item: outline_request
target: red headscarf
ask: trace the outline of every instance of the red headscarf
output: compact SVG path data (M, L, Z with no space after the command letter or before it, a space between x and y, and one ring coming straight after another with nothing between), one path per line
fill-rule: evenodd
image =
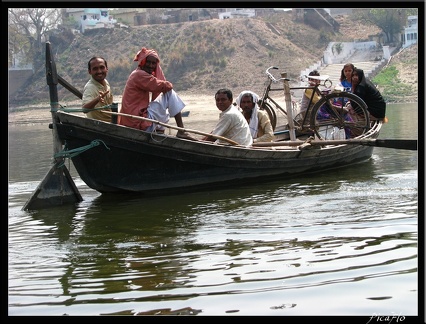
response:
M146 59L148 56L152 56L156 58L157 60L157 65L156 69L153 73L153 75L157 78L161 80L166 80L160 65L160 60L157 52L153 49L148 49L144 47L139 51L138 51L134 58L134 61L139 61L138 66L142 67L146 64Z

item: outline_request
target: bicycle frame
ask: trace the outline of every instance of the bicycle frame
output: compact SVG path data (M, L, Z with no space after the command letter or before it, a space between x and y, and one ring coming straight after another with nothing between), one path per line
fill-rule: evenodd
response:
M301 133L314 133L320 138L322 138L321 132L325 129L340 130L345 130L350 137L358 136L366 132L370 127L368 108L364 101L356 95L343 91L331 91L332 81L326 76L307 76L308 78L320 80L320 82L313 85L305 86L291 87L285 82L290 80L282 77L277 80L268 70L279 68L271 66L266 71L268 79L263 95L259 101L259 107L267 112L271 120L274 130L276 126L277 118L275 110L281 111L286 116L291 118L288 122L287 126L290 131L290 137L295 137L294 132L297 131ZM308 88L313 90L310 96L308 106L301 119L297 119L297 115L289 114L288 109L292 109L291 102L291 90L307 90ZM284 95L286 103L286 110L275 100L271 96L271 92L284 91ZM359 108L354 110L349 115L349 109L346 105L347 100ZM283 87L277 88L272 88L272 83L277 83L283 80ZM315 95L319 95L318 101L313 103ZM325 89L321 91L319 87L324 87Z
M268 71L271 69L279 69L273 66L267 69L266 72L268 76L268 82L266 86L263 94L259 102L259 106L265 109L265 105L267 105L268 101L272 102L276 108L287 116L287 110L282 107L270 96L270 92L283 91L283 88L272 88L272 83L277 83L280 81L284 80L283 78L277 79ZM303 117L302 124L298 126L299 130L305 130L309 128L308 119L313 106L312 102L316 92L322 97L323 96L319 89L320 86L324 86L326 89L330 89L332 85L332 81L327 78L323 80L323 84L319 83L314 86L290 87L290 90L300 90L313 89L306 112ZM328 81L330 84L328 87L326 84Z

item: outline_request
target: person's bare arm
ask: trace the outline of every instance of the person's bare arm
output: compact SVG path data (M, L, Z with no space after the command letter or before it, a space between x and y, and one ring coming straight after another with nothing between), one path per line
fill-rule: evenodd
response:
M107 91L99 91L99 95L92 100L88 102L81 107L85 108L92 109L100 102L104 104L105 104L105 100L104 98L109 92L109 90L105 90Z

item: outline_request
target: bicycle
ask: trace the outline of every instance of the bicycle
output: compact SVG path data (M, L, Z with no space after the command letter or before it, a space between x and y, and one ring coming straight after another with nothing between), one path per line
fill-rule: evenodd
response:
M299 114L293 117L291 113L293 128L298 135L307 134L314 134L320 139L342 139L343 131L346 139L357 137L367 132L371 127L367 106L361 98L349 92L332 89L332 82L329 78L309 76L308 78L320 80L321 81L313 86L290 87L288 83L290 79L283 77L276 79L269 70L279 68L272 66L266 70L267 80L264 92L258 103L260 108L268 113L274 130L277 128L277 112L283 114L288 117L288 109L295 109L291 103L291 90L299 90L313 89L307 110L304 114ZM271 97L270 93L277 91L284 91L287 109L285 109L275 100ZM320 95L320 99L314 105L312 102L316 93ZM273 88L272 85L280 82L283 81L283 87L279 88ZM336 134L340 134L340 138L336 138ZM326 88L321 91L320 86Z

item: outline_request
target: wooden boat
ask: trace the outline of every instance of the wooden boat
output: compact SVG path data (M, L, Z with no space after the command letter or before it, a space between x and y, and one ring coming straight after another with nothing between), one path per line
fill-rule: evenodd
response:
M185 140L174 136L151 133L114 124L91 119L58 111L56 124L59 138L74 154L71 159L81 179L90 187L102 193L115 192L163 193L206 188L227 183L234 184L250 181L260 182L269 179L276 179L280 176L286 177L309 172L318 172L327 169L342 167L369 159L373 151L373 146L348 144L332 145L314 145L301 141L292 145L261 147L249 147L226 145L220 145L210 142ZM378 121L361 139L377 139L382 124Z
M58 110L56 85L57 80L76 95L81 95L78 91L57 75L49 44L47 42L46 67L52 111L52 127L54 131L54 154L56 163L23 209L35 209L66 202L82 200L63 162L65 158L70 158L81 179L91 188L101 193L127 193L131 192L146 195L158 195L203 189L227 185L235 185L248 182L260 182L343 167L368 160L372 155L374 146L401 148L406 144L396 140L377 140L382 125L381 121L374 122L368 131L354 139L346 140L314 140L307 136L296 139L262 144L250 147L235 145L222 145L204 141L193 141L176 137L171 135L151 133L115 124L87 118L82 114L69 113ZM199 131L192 131L199 134L206 134Z
M242 182L253 181L259 182L268 179L276 179L280 176L294 176L301 173L318 172L327 169L340 167L367 160L372 156L373 146L344 144L336 145L314 145L308 144L303 147L301 141L295 146L248 147L216 144L202 141L197 142L167 135L150 133L114 124L91 119L58 111L56 124L59 138L73 154L72 161L80 177L89 187L102 193L111 192L137 192L147 194L174 192L182 190L192 190L226 184L238 184ZM368 139L377 138L382 124L378 121L363 138Z

